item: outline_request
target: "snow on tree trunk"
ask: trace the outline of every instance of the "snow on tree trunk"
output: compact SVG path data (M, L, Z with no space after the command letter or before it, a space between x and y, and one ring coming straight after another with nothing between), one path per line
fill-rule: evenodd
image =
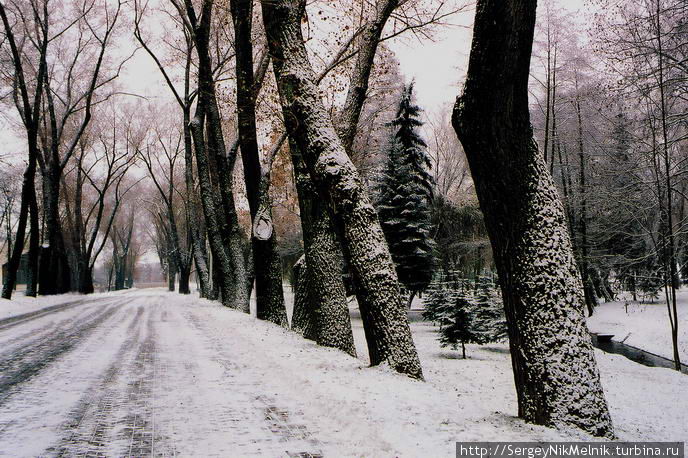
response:
M453 117L453 125L465 149L488 230L500 279L507 321L520 417L534 423L558 427L577 427L596 436L613 437L613 428L600 380L590 336L585 323L583 287L573 254L565 213L546 165L533 140L529 117L527 88L536 8L536 0L478 0L473 42L464 94L457 100Z
M297 147L292 141L290 147L294 169L302 226L305 255L299 266L294 311L294 328L303 333L304 337L314 340L320 345L339 349L354 356L356 355L342 272L342 253L341 248L335 237L333 224L327 208L319 198Z
M188 13L188 18L192 23L193 37L198 58L198 97L196 113L190 124L196 156L201 196L213 259L213 264L217 269L216 279L223 304L245 312L249 311L250 289L244 253L244 237L239 225L234 198L231 173L236 157L236 151L227 151L223 135L222 126L213 77L213 66L210 55L210 34L213 2L203 2L203 12L198 18L193 10L193 3L188 0L184 2Z
M311 340L316 340L315 327L315 317L313 309L317 300L314 296L313 291L311 276L307 271L307 267L304 254L293 266L294 284L294 302L291 326L292 330L300 334L305 338Z
M193 154L192 137L190 125L190 107L184 105L184 126L183 130L184 134L185 162L185 187L188 204L190 219L187 223L190 228L191 236L191 247L193 258L196 268L196 275L198 279L200 287L200 296L204 298L214 299L210 285L210 276L208 268L208 264L207 253L205 249L205 238L202 233L200 226L200 216L197 203L197 194L195 188L193 169Z
M387 364L396 371L421 379L422 371L410 330L394 266L376 213L359 175L349 158L335 130L331 119L320 98L313 71L307 56L301 29L302 3L291 0L262 3L266 32L278 79L278 87L281 97L285 120L290 136L301 152L319 194L330 206L342 223L343 239L349 253L352 272L357 282L358 290L364 301L360 303L372 365Z

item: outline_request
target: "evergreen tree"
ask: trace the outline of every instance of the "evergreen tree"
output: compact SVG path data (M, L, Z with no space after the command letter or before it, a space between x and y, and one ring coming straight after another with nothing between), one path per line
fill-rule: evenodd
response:
M493 282L490 278L482 276L478 279L475 297L475 313L472 321L474 333L478 336L479 343L488 343L497 341L505 338L507 334L506 319L501 298Z
M440 323L440 342L443 347L450 346L456 350L461 343L463 358L465 359L465 344L472 343L480 345L500 340L506 337L507 333L506 320L500 295L491 279L486 277L480 277L474 289L467 288L463 282L456 285L449 283L433 284L425 304L426 310L423 315L425 319Z
M379 189L378 213L400 281L410 293L409 306L415 294L425 290L431 282L433 269L432 241L430 235L430 203L432 196L433 180L429 172L431 162L426 150L426 145L416 129L424 124L418 119L420 108L413 103L413 84L404 87L396 117L389 125L396 128L389 147L387 161Z
M442 347L449 346L454 349L457 349L459 344L461 344L463 359L466 359L466 354L465 343L482 343L482 337L476 330L474 324L475 306L470 297L470 293L458 291L455 291L453 304L453 308L449 316L448 325L440 330L440 342Z
M454 308L455 290L442 281L430 283L429 292L426 296L424 302L424 310L422 315L425 320L434 322L439 324L441 328L450 322L452 313Z

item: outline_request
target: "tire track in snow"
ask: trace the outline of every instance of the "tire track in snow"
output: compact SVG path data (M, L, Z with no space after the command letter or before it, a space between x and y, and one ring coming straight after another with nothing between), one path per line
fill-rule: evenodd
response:
M160 385L160 377L166 375L166 367L159 367L154 324L158 315L159 303L138 306L136 315L126 331L127 339L123 341L102 379L94 383L72 414L73 422L66 427L71 430L59 446L48 451L57 452L57 456L176 456L176 449L169 435L162 434L168 426L156 423L155 388Z
M51 306L32 312L15 316L1 320L0 321L0 331L23 324L46 315L70 309L85 303L89 303L99 300L80 299L82 300L72 301Z
M128 450L125 456L133 457L148 456L154 456L155 431L153 426L154 410L152 403L152 383L154 379L155 342L152 315L152 311L148 316L146 324L146 338L140 345L131 366L131 379L127 387L127 403L128 411L124 425L123 435L129 438Z
M134 351L134 342L137 336L136 328L140 325L140 321L144 311L143 307L139 306L126 331L127 338L120 345L116 354L100 380L96 381L88 390L70 414L71 420L65 427L68 436L56 447L47 450L51 452L56 451L57 456L102 456L107 443L106 434L114 427L112 416L118 404L117 400L118 392L115 384L122 370L122 362L126 360L126 354Z
M86 338L97 328L113 315L117 309L116 306L108 306L105 308L94 311L83 318L75 321L60 329L27 343L23 348L0 360L0 406L2 406L13 393L16 387L30 380L80 343Z
M19 348L23 349L36 343L48 339L50 333L62 329L92 312L93 307L102 307L106 305L115 305L123 302L121 299L114 299L109 298L103 299L95 300L84 305L85 301L80 301L78 304L72 303L70 307L62 308L55 310L48 314L42 314L34 318L40 318L50 315L44 324L34 323L34 319L23 321L16 325L25 324L19 329L12 329L8 328L0 329L0 344L2 348L0 351L0 361L6 359L8 354L17 354ZM74 311L77 313L65 314L59 313L66 311ZM83 305L75 310L71 310L77 305ZM33 327L34 324L39 324L39 327ZM15 328L14 324L11 328Z

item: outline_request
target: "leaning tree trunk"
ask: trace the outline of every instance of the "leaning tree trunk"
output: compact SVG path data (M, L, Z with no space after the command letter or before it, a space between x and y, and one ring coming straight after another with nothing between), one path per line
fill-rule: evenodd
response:
M318 196L303 161L297 145L292 141L290 145L300 210L305 254L303 264L298 273L293 318L293 328L303 333L304 337L315 340L319 345L337 348L353 356L356 355L350 316L347 303L346 290L342 275L342 250L336 238L333 224L326 205Z
M198 279L200 287L200 296L203 298L213 299L209 272L207 251L205 249L205 242L204 231L201 231L200 214L198 208L197 194L194 183L192 135L190 125L191 118L189 105L185 105L184 110L184 122L183 131L184 135L185 161L185 179L186 195L188 210L188 214L190 218L187 222L187 226L190 227L191 243L190 249L192 250L193 258L196 268L196 275Z
M558 427L577 427L596 436L613 437L613 428L600 380L590 336L585 323L583 287L573 254L565 213L552 179L532 137L528 101L528 80L535 20L536 0L478 0L469 68L463 95L457 99L453 117L453 124L466 153L492 245L504 300L520 416L529 422Z
M252 26L253 0L234 0L230 2L235 34L238 133L247 195L252 222L255 222L260 204L261 198L269 199L268 187L264 190L259 189L262 175L256 131L255 81L253 67ZM273 231L265 241L253 234L251 238L252 256L255 275L256 307L258 318L272 322L281 326L288 327L288 322L282 285L281 259L277 249L276 233ZM266 211L270 213L270 206L266 205ZM267 195L261 196L264 191Z
M396 371L421 379L422 371L410 330L394 266L377 216L360 176L346 153L320 97L314 73L308 59L301 29L301 19L305 2L289 0L262 3L266 34L276 71L286 126L291 137L301 153L320 195L331 207L343 224L343 240L350 254L351 268L356 279L359 293L366 299L361 307L362 318L366 326L371 364L387 364Z

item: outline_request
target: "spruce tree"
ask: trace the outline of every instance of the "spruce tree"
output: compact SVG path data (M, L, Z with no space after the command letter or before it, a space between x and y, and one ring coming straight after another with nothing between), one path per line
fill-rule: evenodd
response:
M474 324L475 312L475 305L471 299L471 292L454 291L454 299L447 326L440 330L440 343L443 348L449 346L454 349L457 349L459 344L461 345L463 359L466 359L466 353L465 344L470 343L482 343L482 336L477 332Z
M455 290L444 282L434 281L430 286L429 291L424 300L424 310L422 315L425 320L439 324L440 329L450 322L454 307L455 294Z
M477 281L474 303L475 307L475 313L472 321L474 334L475 333L480 344L494 342L502 339L507 336L507 330L506 319L500 294L490 278L482 276Z
M430 203L432 196L433 179L429 172L431 162L426 150L426 144L416 130L423 124L418 118L421 110L413 101L413 83L403 89L396 117L390 124L395 131L389 146L386 165L379 188L378 213L396 268L399 280L409 292L409 306L415 294L425 290L431 282L433 269L432 241L430 235Z

